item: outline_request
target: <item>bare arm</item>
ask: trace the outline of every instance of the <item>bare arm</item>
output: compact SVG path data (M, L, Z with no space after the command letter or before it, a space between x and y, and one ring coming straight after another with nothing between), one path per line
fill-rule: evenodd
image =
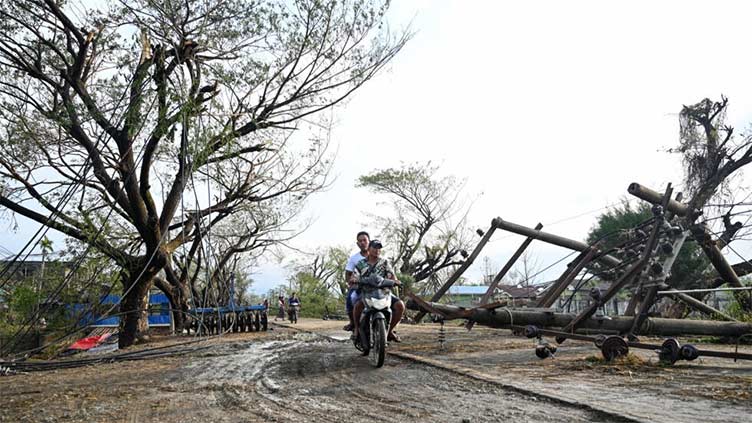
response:
M386 271L386 279L390 279L395 281L395 285L401 285L401 283L398 279L391 266L387 260Z

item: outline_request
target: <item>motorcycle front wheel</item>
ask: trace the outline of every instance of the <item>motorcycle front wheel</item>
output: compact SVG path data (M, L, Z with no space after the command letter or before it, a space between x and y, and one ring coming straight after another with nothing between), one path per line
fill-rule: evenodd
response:
M372 346L372 350L369 359L370 362L374 367L379 368L383 366L385 357L386 337L385 321L382 319L375 319L371 330Z

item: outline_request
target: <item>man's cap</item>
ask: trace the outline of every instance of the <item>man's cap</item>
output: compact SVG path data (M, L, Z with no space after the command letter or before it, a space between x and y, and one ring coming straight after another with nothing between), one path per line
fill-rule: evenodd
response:
M383 247L381 242L379 240L373 239L375 240L371 240L369 244L369 248L373 248L380 249Z

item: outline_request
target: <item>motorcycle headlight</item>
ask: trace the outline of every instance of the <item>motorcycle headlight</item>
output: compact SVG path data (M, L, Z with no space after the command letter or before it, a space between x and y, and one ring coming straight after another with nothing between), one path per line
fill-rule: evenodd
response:
M366 304L371 308L379 310L389 308L391 300L390 297L380 297L382 298L374 297L366 297L365 300Z

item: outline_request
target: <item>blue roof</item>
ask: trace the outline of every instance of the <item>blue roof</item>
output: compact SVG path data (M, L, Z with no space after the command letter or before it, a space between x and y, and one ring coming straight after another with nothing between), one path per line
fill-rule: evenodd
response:
M488 286L453 286L449 288L448 294L453 295L481 295L485 294L488 289Z

